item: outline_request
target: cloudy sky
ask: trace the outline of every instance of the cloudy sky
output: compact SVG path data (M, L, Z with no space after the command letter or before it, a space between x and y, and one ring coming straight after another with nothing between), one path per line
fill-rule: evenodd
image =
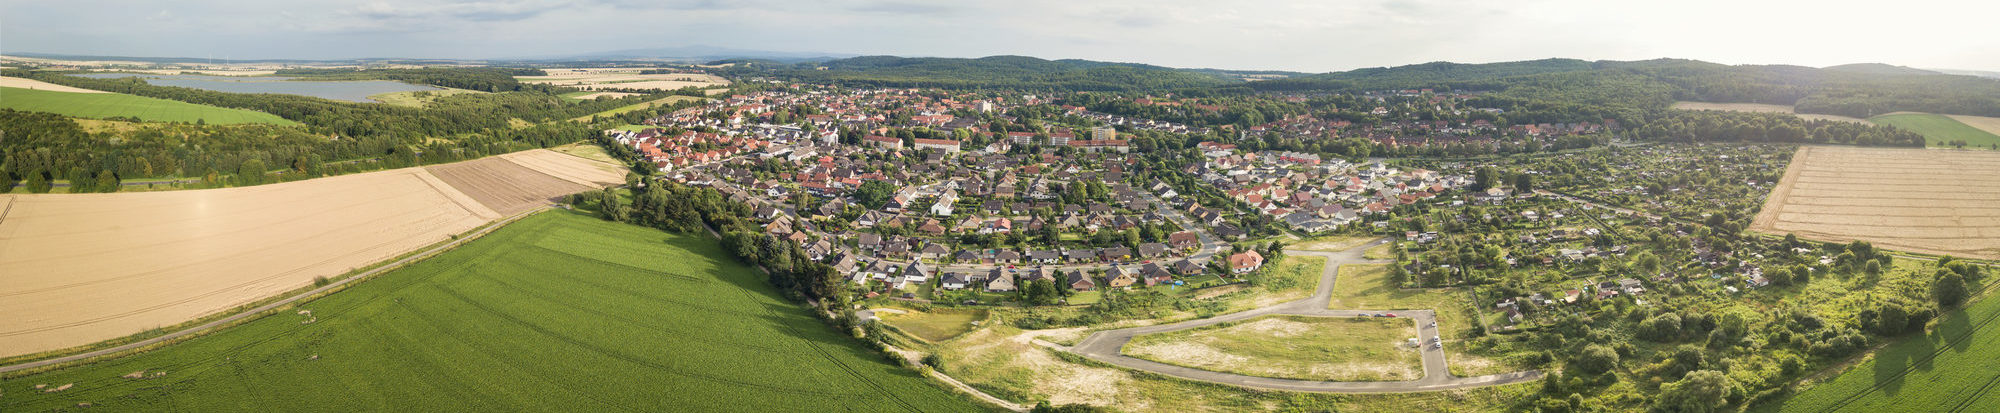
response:
M1822 66L1858 62L1878 62L1919 67L2000 71L2000 2L1988 0L1812 1L1714 0L1036 0L1003 1L841 0L502 0L480 1L444 0L6 0L0 3L0 51L98 55L312 59L370 57L493 58L557 55L611 50L699 45L758 50L962 57L1008 54L1237 69L1274 69L1316 72L1439 61L1486 62L1562 57L1622 60L1676 57L1735 64L1770 63Z

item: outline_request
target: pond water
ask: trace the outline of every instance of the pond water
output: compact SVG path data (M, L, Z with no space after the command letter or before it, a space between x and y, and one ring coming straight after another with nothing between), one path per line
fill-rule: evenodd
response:
M74 75L84 77L104 79L110 78L143 77L147 83L160 86L184 87L232 93L270 93L299 95L354 102L372 102L367 96L384 93L410 91L443 90L437 87L382 80L352 81L300 81L290 77L267 76L253 77L240 77L197 75L167 75L124 73L94 73Z

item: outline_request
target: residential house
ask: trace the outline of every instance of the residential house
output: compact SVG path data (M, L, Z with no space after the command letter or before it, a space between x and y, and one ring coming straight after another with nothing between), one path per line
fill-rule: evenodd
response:
M1178 274L1185 276L1196 275L1205 272L1205 268L1200 264L1195 263L1191 260L1184 259L1175 262L1172 269Z
M1095 288L1097 284L1089 275L1080 270L1072 270L1068 275L1066 280L1069 287L1074 290L1081 291L1089 291Z
M930 243L918 251L919 258L932 259L939 259L944 257L949 254L949 250L940 244L934 243Z
M1264 258L1261 254L1254 250L1249 250L1239 253L1230 255L1227 260L1232 273L1239 274L1248 273L1259 269L1264 262Z
M1170 234L1167 244L1177 249L1188 250L1198 249L1200 246L1199 236L1194 231L1182 231Z
M988 283L986 289L990 292L1007 292L1016 290L1015 278L1012 274L1002 273L997 273Z

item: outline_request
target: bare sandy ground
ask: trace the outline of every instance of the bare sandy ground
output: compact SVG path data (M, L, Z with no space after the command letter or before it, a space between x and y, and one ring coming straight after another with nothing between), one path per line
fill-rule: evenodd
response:
M1772 233L1792 233L1804 238L1837 242L1866 240L1879 246L1921 253L1942 254L1991 259L2000 258L2000 152L1807 146L1800 149L1752 224L1752 229Z
M2000 135L2000 118L1992 117L1961 115L1944 115L1950 118L1961 122L1967 125L1996 135Z
M1672 104L1674 109L1693 110L1708 110L1752 112L1790 113L1803 119L1816 120L1827 120L1863 123L1867 121L1861 119L1834 115L1814 114L1798 114L1793 106L1787 105L1760 104L1754 103L1716 103L1683 101Z
M49 83L31 79L11 77L0 77L0 87L7 87L60 92L85 93L111 93L103 91L79 88Z
M445 181L424 167L393 170L251 187L144 193L0 195L0 357L42 352L88 344L200 318L312 284L314 277L332 277L424 247L504 216L469 193L473 183ZM460 163L508 171L499 178L521 178L555 185L480 187L498 197L531 197L560 195L506 193L596 187L536 172L546 168L568 175L597 170L597 161L540 150ZM538 166L515 165L513 158L534 159ZM599 173L586 182L609 182L608 173Z

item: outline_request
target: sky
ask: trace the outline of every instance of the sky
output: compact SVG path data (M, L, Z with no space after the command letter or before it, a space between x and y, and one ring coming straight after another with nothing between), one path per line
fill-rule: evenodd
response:
M1010 55L1145 63L1177 67L1287 70L1313 73L1441 61L1476 63L1564 57L1591 60L1636 60L1670 57L1734 64L1791 64L1817 67L1870 61L1915 67L2000 71L2000 2L1988 0L1810 1L1710 0L1025 0L1014 1L824 0L599 0L577 1L519 0L6 0L0 2L0 51L90 55L258 59L334 59L380 57L476 59L557 56L599 51L700 45L741 49L867 55L966 57Z

